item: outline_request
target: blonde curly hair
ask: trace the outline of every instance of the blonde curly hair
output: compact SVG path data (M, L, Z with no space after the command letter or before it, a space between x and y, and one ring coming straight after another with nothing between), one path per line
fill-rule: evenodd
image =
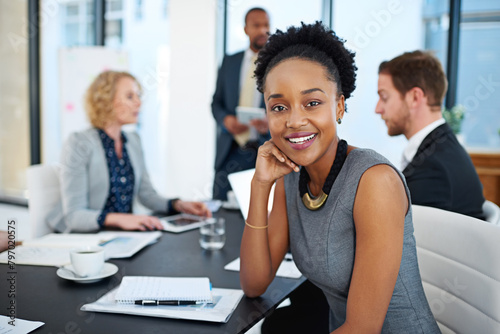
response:
M90 122L95 128L103 129L110 120L112 120L113 114L113 102L115 95L118 81L123 78L130 78L136 82L139 87L140 92L142 92L142 87L136 78L131 74L127 72L109 71L104 71L97 76L97 77L91 84L87 90L85 98L85 108Z

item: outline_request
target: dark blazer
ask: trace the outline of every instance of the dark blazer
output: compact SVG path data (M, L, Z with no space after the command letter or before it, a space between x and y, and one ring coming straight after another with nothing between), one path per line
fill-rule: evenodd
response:
M445 123L434 130L423 140L413 159L403 171L409 188L412 202L414 204L434 207L467 215L478 218L484 219L482 208L484 201L482 190L482 185L470 157L457 140L450 127Z
M212 112L217 124L217 137L216 150L215 169L219 170L230 151L234 139L232 134L227 131L223 124L224 116L231 115L236 115L235 110L239 103L240 87L240 77L241 67L244 56L244 51L231 55L225 56L219 70L215 93L214 94L212 104ZM260 145L271 137L264 135L260 135L258 140ZM263 100L261 105L264 106Z

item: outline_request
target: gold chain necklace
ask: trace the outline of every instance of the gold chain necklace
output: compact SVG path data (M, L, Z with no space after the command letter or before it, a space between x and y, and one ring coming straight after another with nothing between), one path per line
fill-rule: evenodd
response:
M326 201L333 185L344 163L347 156L347 142L344 140L340 140L338 144L335 158L326 180L320 193L316 198L312 199L309 193L307 185L310 180L310 178L305 167L301 168L299 179L299 190L302 201L306 208L312 211L316 211L322 207Z

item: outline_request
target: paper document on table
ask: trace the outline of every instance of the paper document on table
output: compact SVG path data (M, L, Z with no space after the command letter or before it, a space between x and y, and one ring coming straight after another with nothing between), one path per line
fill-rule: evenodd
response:
M278 269L276 275L277 276L289 278L299 278L303 275L296 266L292 258L291 254L287 253L285 257ZM240 257L225 265L224 269L230 271L240 271Z
M63 248L72 248L85 246L90 245L96 245L102 242L109 241L99 233L93 234L74 233L70 234L55 233L51 233L35 239L29 239L22 242L23 246L40 247Z
M243 295L243 291L236 289L228 289L212 288L213 299L213 303L206 303L193 305L171 306L146 306L130 304L123 304L119 303L114 299L118 288L115 288L93 303L82 305L81 311L87 311L124 314L157 317L180 319L216 322L226 323L237 306Z
M24 334L29 333L40 327L44 325L44 322L34 321L29 321L16 318L13 320L9 317L0 315L0 334Z
M108 240L98 244L105 248L105 254L106 258L127 258L132 256L143 248L158 241L162 234L160 231L142 232L130 232L120 231L116 232L107 231L99 233L103 240Z
M130 257L141 249L150 244L156 242L161 235L160 231L148 232L105 231L95 234L50 234L36 239L24 241L23 244L15 247L16 264L21 265L62 266L70 263L70 258L69 253L72 248L90 245L100 245L105 248L105 256L107 259L112 258L125 258ZM8 263L8 250L0 254L0 263Z

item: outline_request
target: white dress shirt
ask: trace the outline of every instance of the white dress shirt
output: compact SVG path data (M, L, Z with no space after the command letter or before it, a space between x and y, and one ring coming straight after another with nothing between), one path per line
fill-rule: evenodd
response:
M253 56L257 55L257 53L253 52L250 48L246 50L245 51L240 72L240 80L239 84L240 90L242 86L243 87L247 72L249 70ZM255 93L253 97L253 100L252 107L256 107L256 108L260 107L261 103L262 95L261 93L257 91L257 87L255 87L256 92Z
M251 65L252 59L254 57L258 54L249 48L245 50L240 71L240 79L239 86L241 91L244 84L248 72ZM257 108L261 108L262 94L257 90L257 86L255 83L255 92L253 95L252 107ZM257 131L254 127L250 127L250 133L249 140L253 141L257 139L259 135Z
M413 159L419 147L426 136L439 126L445 123L444 117L439 119L433 122L428 125L419 131L410 138L406 147L403 152L401 163L401 171L403 171L406 167Z

